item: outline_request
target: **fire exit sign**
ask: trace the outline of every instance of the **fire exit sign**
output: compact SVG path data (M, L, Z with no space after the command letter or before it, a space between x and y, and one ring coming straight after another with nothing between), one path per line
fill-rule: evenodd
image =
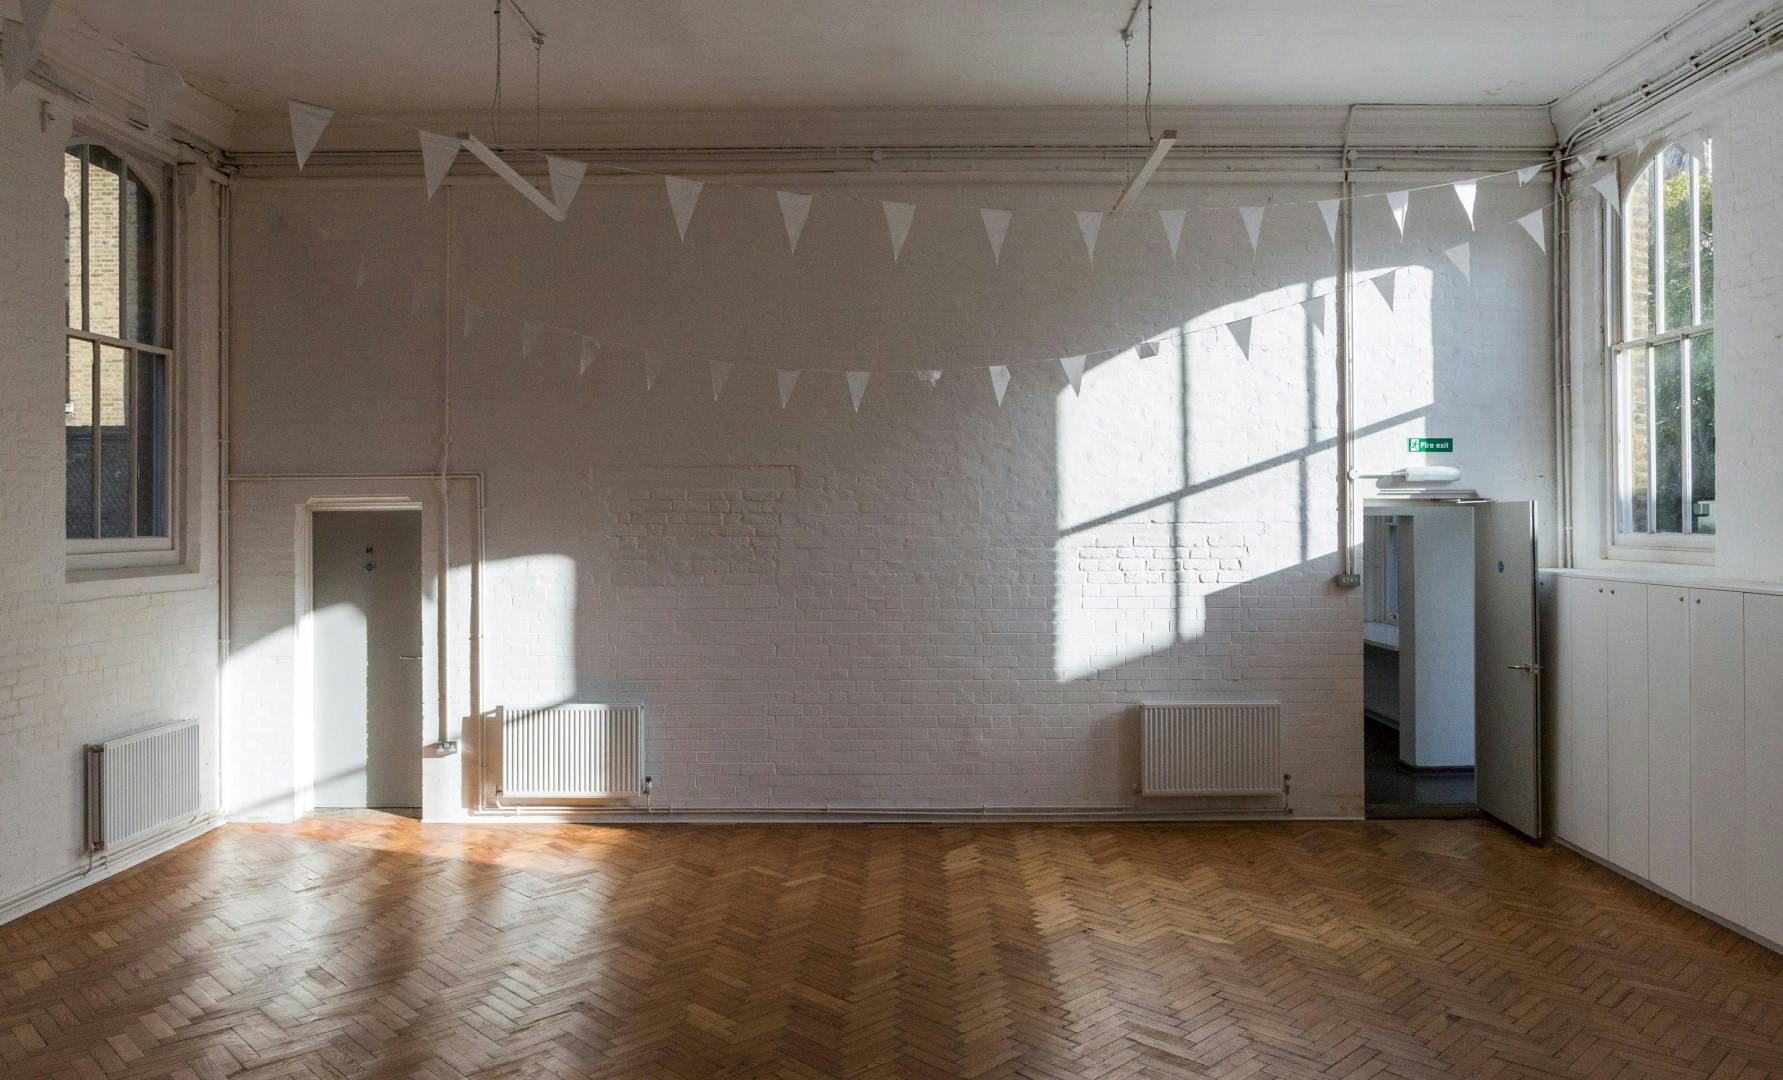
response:
M1415 453L1452 453L1454 448L1454 441L1452 437L1408 437L1408 452Z

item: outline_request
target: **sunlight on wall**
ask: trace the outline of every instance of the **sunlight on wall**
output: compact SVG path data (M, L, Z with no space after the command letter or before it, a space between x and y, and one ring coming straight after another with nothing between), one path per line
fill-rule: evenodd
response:
M484 667L491 684L486 688L485 707L497 703L516 708L544 706L574 700L578 692L576 613L578 584L576 559L562 554L537 554L487 561L485 596L501 598L486 614ZM468 573L462 583L452 580L452 589L469 589Z
M291 818L296 812L292 781L294 747L285 705L293 700L295 629L289 624L232 651L224 670L225 714L229 721L224 741L226 763L220 804L231 818L253 820Z

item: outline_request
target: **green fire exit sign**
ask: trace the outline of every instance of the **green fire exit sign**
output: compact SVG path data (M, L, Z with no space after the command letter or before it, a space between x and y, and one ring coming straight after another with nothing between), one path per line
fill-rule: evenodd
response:
M1408 452L1415 453L1452 453L1454 448L1454 441L1452 437L1408 437Z

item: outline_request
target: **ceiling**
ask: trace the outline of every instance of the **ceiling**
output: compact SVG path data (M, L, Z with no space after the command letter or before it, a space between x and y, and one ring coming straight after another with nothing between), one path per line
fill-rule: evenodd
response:
M519 0L546 34L540 85L544 108L754 108L828 106L1119 106L1123 99L1123 52L1117 32L1132 5L1126 0ZM1161 105L1342 105L1350 102L1545 105L1697 7L1702 0L1154 0L1154 100ZM494 84L492 0L58 0L52 32L115 42L181 69L190 84L241 110L268 110L295 98L363 112L487 109ZM529 110L534 100L534 51L510 9L504 54L505 102ZM1135 103L1144 94L1144 8L1132 54Z

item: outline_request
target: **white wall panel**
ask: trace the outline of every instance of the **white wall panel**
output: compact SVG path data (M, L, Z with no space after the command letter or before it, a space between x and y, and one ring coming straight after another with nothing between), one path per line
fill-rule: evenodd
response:
M1725 918L1742 923L1746 906L1745 842L1746 714L1743 593L1699 589L1690 591L1691 641L1692 901Z
M1691 849L1690 626L1691 606L1688 590L1656 585L1648 587L1647 650L1649 877L1655 884L1687 900L1691 894Z
M1605 586L1607 705L1607 858L1643 877L1649 874L1649 742L1647 591L1643 585L1619 581Z

